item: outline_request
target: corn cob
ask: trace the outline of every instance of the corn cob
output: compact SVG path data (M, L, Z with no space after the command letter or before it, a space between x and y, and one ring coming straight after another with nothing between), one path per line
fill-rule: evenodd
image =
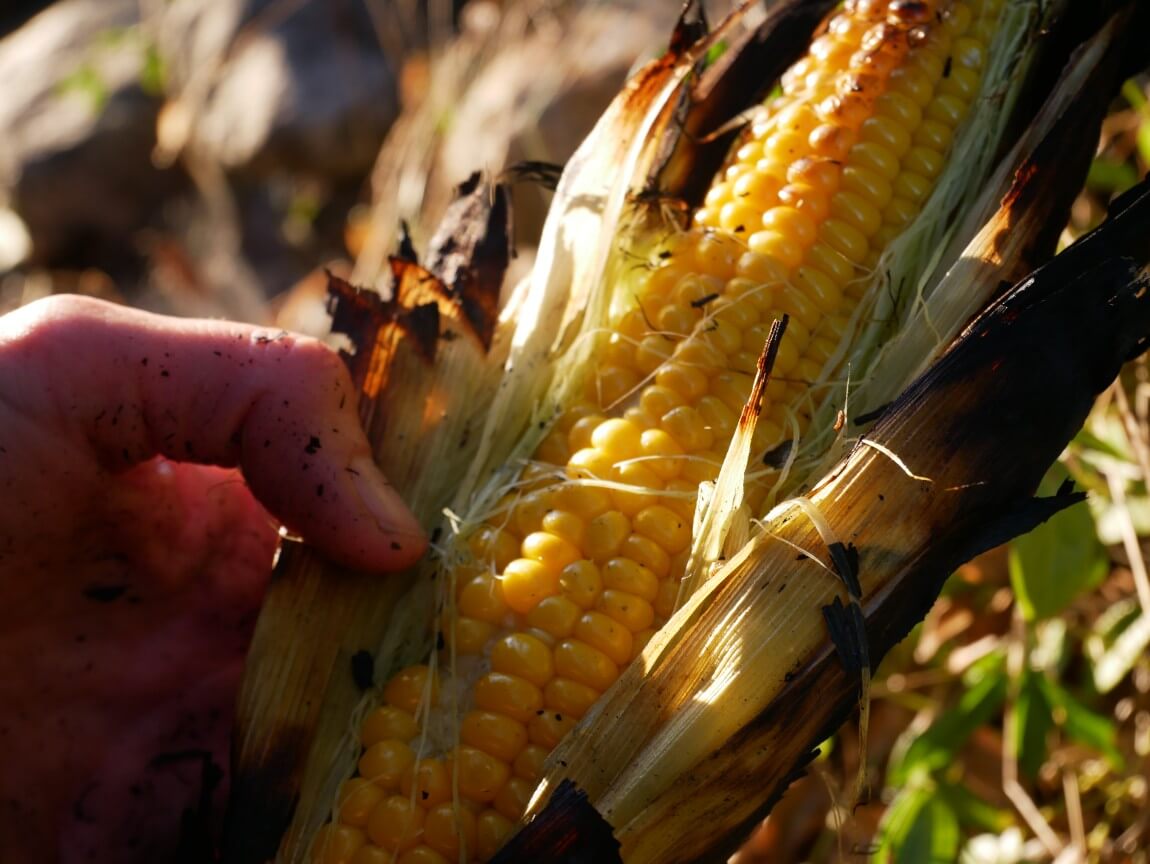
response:
M456 571L455 610L443 629L457 657L476 657L478 670L454 748L423 759L427 707L439 702L429 666L406 668L385 686L381 706L364 721L359 774L340 790L337 822L324 828L314 846L317 863L484 861L497 849L523 812L548 752L611 684L673 610L690 542L697 484L714 478L750 387L755 364L773 317L786 312L792 321L778 355L754 445L761 452L804 432L810 417L810 389L835 361L880 251L915 217L942 167L951 135L977 92L986 43L1000 4L994 0L979 4L858 0L833 17L802 59L782 78L782 95L758 116L694 217L694 226L661 246L632 306L617 317L581 403L567 410L541 445L520 491L506 498L469 543L476 564ZM762 477L748 486L748 504L761 508L770 486ZM567 481L548 480L563 465Z

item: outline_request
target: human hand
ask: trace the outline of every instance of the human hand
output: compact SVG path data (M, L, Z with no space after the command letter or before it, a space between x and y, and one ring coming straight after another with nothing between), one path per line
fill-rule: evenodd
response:
M169 319L78 297L57 296L0 317L0 753L0 861L10 864L69 862L174 862L184 814L208 816L225 798L228 738L240 672L277 543L276 525L256 498L282 523L336 560L363 571L406 567L420 556L426 543L418 526L374 466L355 411L356 393L339 358L314 340L232 323ZM231 466L240 466L251 492Z

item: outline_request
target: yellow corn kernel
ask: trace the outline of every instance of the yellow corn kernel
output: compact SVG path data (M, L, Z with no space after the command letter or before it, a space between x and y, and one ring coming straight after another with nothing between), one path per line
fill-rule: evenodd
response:
M491 672L480 678L475 687L474 694L475 703L479 708L499 713L525 724L543 706L543 697L539 686L520 676L498 672Z
M568 639L561 642L556 646L554 658L557 674L601 691L612 685L619 673L618 665L600 650L578 639Z
M404 776L400 785L401 794L416 801L420 806L426 809L449 800L451 795L451 778L442 760L438 758L420 759Z
M451 864L448 858L426 845L419 845L405 852L397 859L396 864Z
M655 612L650 602L636 596L622 591L607 590L602 592L597 607L624 626L633 633L649 628L655 620ZM662 580L660 584L660 592L663 585L671 585L673 590L677 590L677 584L672 580Z
M542 774L543 766L549 751L535 744L528 744L514 760L513 769L516 776L529 781L536 781ZM538 712L532 712L533 716ZM552 679L555 681L563 679Z
M379 804L373 811L368 822L367 833L374 844L392 852L400 852L411 848L418 844L422 837L426 812L403 795L392 795Z
M585 553L592 561L601 562L615 556L631 531L631 520L619 510L610 510L593 519L589 525Z
M460 737L463 742L505 762L512 762L527 743L527 733L524 725L500 713L489 711L471 711L464 716L460 728Z
M557 676L543 689L546 709L576 718L581 718L600 696L602 692L577 681Z
M518 819L524 812L530 800L534 786L523 779L512 777L502 788L492 802L495 809L503 815L510 819Z
M531 627L545 632L555 638L563 638L570 635L582 611L581 607L567 596L559 595L545 598L526 615L526 623Z
M401 779L414 763L415 759L414 754L405 742L389 739L378 742L367 749L358 762L359 775L384 789L398 788Z
M365 827L372 811L382 800L385 794L381 788L363 777L355 777L347 780L341 785L337 798L338 819L341 824L361 828Z
M581 560L570 565L564 569L560 575L560 586L564 596L583 609L592 607L602 591L602 582L600 570L596 564L587 560Z
M365 749L385 739L394 739L402 741L412 740L419 732L419 727L411 713L390 705L374 709L365 719L361 728L361 743Z
M491 667L493 671L519 677L539 687L544 685L555 675L550 648L536 637L523 633L513 633L499 639L492 648L491 659Z
M427 665L415 665L407 668L399 672L389 681L384 690L383 697L387 704L403 710L413 715L417 713L428 687L430 673ZM434 689L433 687L432 700L434 702Z
M473 854L476 847L476 816L465 807L457 807L449 802L430 808L425 819L424 832L424 842L431 848L452 860L457 860L461 847Z
M364 844L366 839L363 831L358 828L347 825L328 824L322 827L313 842L311 857L312 864L350 864L354 855Z
M503 844L514 828L514 822L501 815L498 811L491 809L483 811L476 820L476 850L478 854L479 860L485 860L493 856Z

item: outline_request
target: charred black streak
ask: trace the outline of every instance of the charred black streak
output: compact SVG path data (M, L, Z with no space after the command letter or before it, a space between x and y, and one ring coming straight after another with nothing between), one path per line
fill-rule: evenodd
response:
M861 598L862 594L861 585L858 578L858 562L859 558L857 549L853 544L846 546L839 540L828 545L832 564L836 572L847 588L852 598Z
M697 309L701 309L705 307L720 296L718 293L711 293L690 302L690 307Z
M358 688L362 691L368 690L374 686L374 658L370 652L361 649L352 656L350 663L352 679Z

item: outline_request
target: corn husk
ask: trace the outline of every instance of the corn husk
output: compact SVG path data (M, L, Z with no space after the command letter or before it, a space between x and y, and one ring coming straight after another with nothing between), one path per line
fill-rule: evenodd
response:
M342 287L337 310L357 349L351 364L365 390L364 409L380 463L426 524L435 524L435 554L405 581L340 574L298 546L286 550L257 631L241 701L235 780L225 845L225 861L305 861L312 831L330 815L336 786L355 768L357 719L373 702L350 675L351 658L365 649L374 657L376 683L406 663L434 658L436 616L450 609L452 563L465 554L463 539L516 480L558 409L581 386L604 321L630 294L629 262L652 253L680 212L651 202L692 201L702 172L726 142L717 122L751 105L797 52L829 3L791 2L763 17L749 8L695 42L683 25L668 54L639 71L570 162L557 189L531 278L510 290L500 284L500 266L475 266L469 295L453 289L452 267L433 249L426 272L410 261L394 263L396 296L382 306ZM799 506L785 503L757 539L738 499L747 450L736 440L719 482L700 506L695 557L682 609L553 758L532 812L543 812L564 779L576 784L634 861L701 860L729 844L801 764L805 751L854 698L855 676L830 677L836 695L798 727L774 708L800 677L835 669L820 609L841 591L826 564L827 533L849 517L867 523L868 557L859 554L870 636L893 633L913 618L880 627L887 592L930 550L921 547L943 519L898 519L908 508L906 461L866 445L850 457L865 482L825 481ZM868 410L895 396L1019 268L1019 252L1038 256L1051 241L1045 224L1065 211L1092 148L1092 136L1113 75L1104 58L1118 36L1112 26L1083 48L1014 149L1003 136L1031 111L1012 109L1033 64L1036 31L1053 26L1058 4L1011 3L985 97L965 135L988 154L951 170L897 256L887 256L873 278L867 316L898 289L881 333L858 318L860 337L825 369L819 395L823 418L851 408L851 385L863 386ZM837 460L847 442L825 421L802 443L775 492L784 503ZM506 236L491 187L478 184L445 234L468 234L476 262L487 261L483 238ZM883 482L900 490L887 509L866 510ZM429 341L412 320L430 306L440 318ZM466 296L492 312L483 328L467 315ZM882 520L908 523L903 534L883 535ZM794 557L799 550L812 561L801 578ZM440 339L446 321L466 338ZM841 498L841 515L818 518ZM934 454L939 442L913 441ZM746 603L774 595L761 609ZM751 80L747 67L768 71Z

